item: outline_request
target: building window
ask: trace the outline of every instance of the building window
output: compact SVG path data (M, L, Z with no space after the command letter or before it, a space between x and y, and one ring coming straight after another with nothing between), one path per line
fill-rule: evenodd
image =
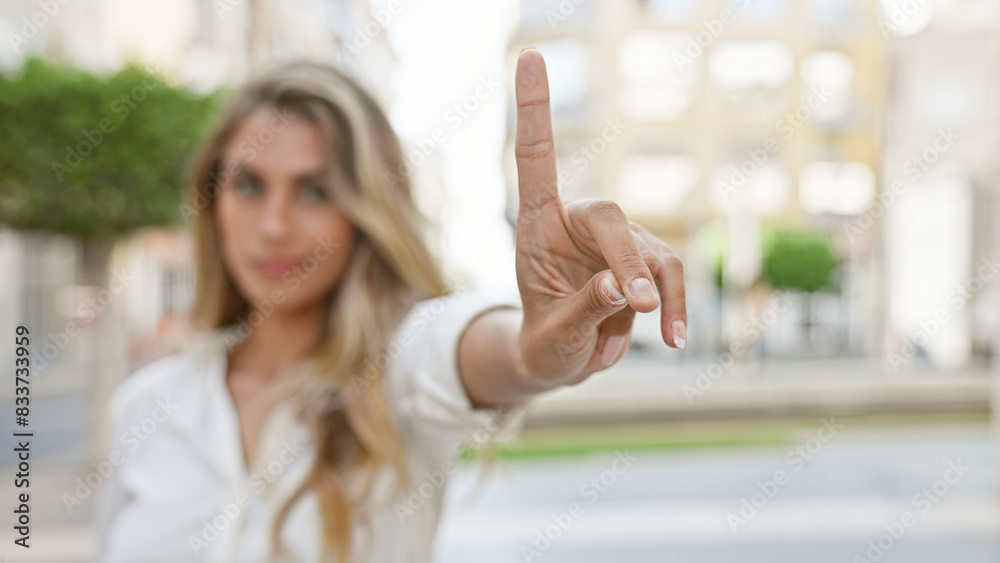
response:
M812 111L812 119L831 124L842 121L849 116L852 106L855 75L855 66L849 56L840 51L819 51L804 57L801 66L802 90L802 102L807 104Z
M641 3L648 14L657 21L671 23L677 22L678 23L687 22L693 19L696 14L697 3L693 0L641 0Z
M784 19L787 14L787 2L783 0L725 0L724 7L730 9L736 16L736 23L743 23L756 24L775 23Z
M790 92L789 86L794 70L794 58L790 49L785 43L777 41L729 41L718 45L712 53L709 63L709 71L712 80L719 90L723 103L743 111L769 112L783 106Z
M845 26L851 24L854 17L854 13L851 0L813 0L812 5L814 21L822 26L834 27Z
M545 58L548 79L551 111L555 114L577 114L584 109L586 91L588 91L587 78L586 50L581 42L574 40L560 40L556 41L537 42L535 46Z
M743 160L735 159L730 164L717 168L713 175L710 187L710 200L714 208L723 215L749 216L771 216L780 215L787 207L791 191L791 177L786 166L778 162L767 162L760 164L743 154Z
M880 0L881 10L881 16L876 23L883 34L904 37L914 35L924 30L929 24L933 16L933 7L931 2L912 0Z
M683 201L694 190L699 178L699 168L696 159L685 155L632 155L624 158L620 172L620 189L619 200L626 213L669 215L680 214Z
M653 32L633 32L623 40L620 51L619 66L622 80L620 96L620 104L625 115L635 120L673 120L681 117L693 102L700 72L701 65L696 62L688 64L678 64L673 54L683 54L690 36L685 34Z
M875 190L875 177L871 168L863 162L814 162L805 166L800 173L800 205L809 214L826 214L851 215L863 213L872 202Z
M520 26L526 29L546 29L554 31L564 27L577 27L587 23L590 18L590 0L521 0L520 5Z

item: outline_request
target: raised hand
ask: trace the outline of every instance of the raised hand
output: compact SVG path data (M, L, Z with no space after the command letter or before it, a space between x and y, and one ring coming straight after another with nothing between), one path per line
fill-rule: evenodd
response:
M683 349L686 336L686 310L682 263L668 245L637 224L630 222L616 202L589 198L563 204L559 197L546 68L541 54L533 48L525 48L518 57L515 83L517 104L516 155L520 204L516 227L516 272L524 313L520 339L523 368L531 378L553 386L575 384L616 362L627 349L636 312L653 312L661 302L661 330L665 344Z

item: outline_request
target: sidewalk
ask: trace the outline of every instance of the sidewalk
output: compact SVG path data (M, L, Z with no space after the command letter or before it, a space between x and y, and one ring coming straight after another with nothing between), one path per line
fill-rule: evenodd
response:
M727 367L721 363L680 364L662 355L632 352L610 369L595 374L582 384L557 390L537 398L529 411L527 424L531 426L549 426L669 421L695 419L841 415L950 413L988 414L992 380L990 372L984 368L949 372L929 371L894 374L886 372L880 363L862 360L779 361L763 364L733 364Z
M4 563L40 562L49 563L89 563L93 561L96 545L91 519L93 496L84 500L82 505L75 507L72 513L67 509L62 495L74 495L77 485L76 479L86 475L94 469L86 465L82 460L85 454L86 444L60 448L31 459L30 474L30 549L21 548L13 543L15 533L11 525L5 527L0 555ZM13 476L17 467L6 462L0 470L3 477L0 481L0 498L6 507L12 507L18 493L23 493L24 489L15 488Z
M742 563L842 563L862 561L994 563L1000 560L1000 506L994 497L996 460L989 430L985 424L948 424L872 427L846 425L805 459L793 449L809 442L738 447L630 451L630 465L615 467L616 452L599 452L571 459L505 459L504 472L477 491L475 466L462 466L450 486L439 537L440 563L518 563L527 560L544 562L602 563L608 561L710 563L738 561ZM773 480L780 469L784 479Z

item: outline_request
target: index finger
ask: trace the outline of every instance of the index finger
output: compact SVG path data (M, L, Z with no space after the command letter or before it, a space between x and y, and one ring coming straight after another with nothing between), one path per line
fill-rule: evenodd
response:
M556 165L550 110L548 81L544 60L541 54L532 47L527 47L519 54L515 80L515 89L517 108L517 118L515 148L518 177L520 212L537 210L553 203L560 203L558 191Z

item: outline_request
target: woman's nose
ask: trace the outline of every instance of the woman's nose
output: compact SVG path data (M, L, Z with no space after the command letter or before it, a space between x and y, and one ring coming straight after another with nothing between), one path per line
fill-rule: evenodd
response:
M275 239L281 239L287 237L291 228L291 208L290 201L281 190L268 190L268 194L265 205L264 215L261 227L264 233L268 238Z

